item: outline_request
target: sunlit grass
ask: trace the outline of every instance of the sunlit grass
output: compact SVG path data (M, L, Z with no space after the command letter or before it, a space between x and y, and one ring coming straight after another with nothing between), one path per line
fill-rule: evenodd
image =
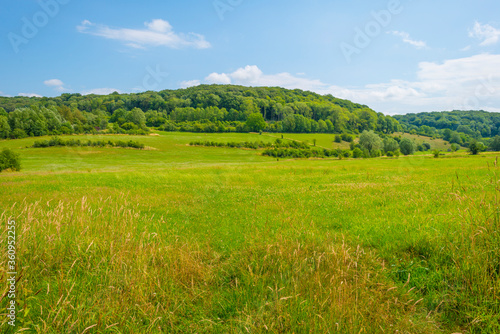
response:
M18 251L21 295L18 328L26 327L40 333L107 332L137 333L176 332L333 332L360 333L399 332L420 333L463 331L495 333L498 329L498 279L494 253L499 248L495 155L468 156L460 154L439 159L423 156L351 160L273 160L250 150L186 146L191 140L238 141L265 140L266 134L184 134L162 133L158 136L135 136L130 138L156 149L147 151L112 148L65 148L25 149L34 139L0 142L0 146L15 148L21 155L24 169L19 173L0 173L2 220L14 215L20 224ZM123 140L123 136L104 136L110 140ZM0 261L5 269L6 255Z

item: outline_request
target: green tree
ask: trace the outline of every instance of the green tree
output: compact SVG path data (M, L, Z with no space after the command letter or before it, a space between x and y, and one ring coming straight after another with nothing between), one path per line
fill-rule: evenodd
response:
M248 116L246 123L246 126L249 130L254 132L258 132L264 129L265 129L266 125L264 118L261 113L253 113Z
M385 138L383 142L383 147L385 152L394 152L399 149L399 145L397 141L395 139L391 138Z
M0 154L0 172L7 169L11 169L15 171L17 171L21 170L20 159L18 154L7 148L4 148Z
M383 145L381 138L374 132L365 130L360 136L359 143L363 149L365 149L371 154L375 152L376 151L381 149Z
M490 143L488 148L493 151L500 151L500 136L496 135ZM1 125L0 127L1 129Z
M5 139L9 137L11 130L10 126L9 125L7 117L3 116L0 116L0 138Z
M399 144L401 153L402 153L405 155L410 155L414 153L416 148L416 147L415 143L411 140L407 138L403 138Z
M481 142L476 141L478 140L472 140L469 144L468 148L468 152L473 155L476 155L482 152L486 149L485 145Z
M139 108L134 108L128 114L126 118L126 121L131 122L138 126L139 127L144 127L146 122L146 120L145 113Z
M363 151L359 148L354 148L353 152L352 155L353 153L353 158L361 158L363 155Z
M319 120L318 123L319 130L317 130L321 133L325 133L328 132L328 127L325 121L323 120Z

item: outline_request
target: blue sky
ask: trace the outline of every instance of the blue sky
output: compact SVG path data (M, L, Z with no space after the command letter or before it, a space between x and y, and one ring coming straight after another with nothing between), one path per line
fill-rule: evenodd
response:
M115 91L128 93L152 90L173 89L206 83L228 83L255 86L265 85L304 89L348 99L368 105L377 111L389 114L438 110L469 109L500 110L500 2L493 0L461 1L393 0L308 0L186 0L182 1L130 0L16 0L2 3L0 14L0 95L9 96L25 95L56 96L62 93L105 94Z

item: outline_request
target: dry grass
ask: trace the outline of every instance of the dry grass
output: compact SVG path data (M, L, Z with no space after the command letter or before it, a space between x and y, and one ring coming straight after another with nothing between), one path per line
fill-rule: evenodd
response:
M18 300L22 309L19 313L20 328L29 328L36 333L104 333L116 328L122 333L187 332L269 332L273 333L314 332L376 333L385 331L415 333L429 333L437 330L431 319L427 319L418 302L407 286L397 287L387 279L382 260L360 247L351 248L342 240L331 240L327 243L299 242L282 238L271 244L249 244L230 254L215 251L207 244L193 242L165 232L150 232L150 227L164 225L165 221L141 215L132 204L121 204L109 198L98 198L91 201L85 197L76 202L18 203L18 251L20 279L18 287L21 296ZM9 210L2 213L2 221L8 214ZM5 319L1 326L7 328ZM0 265L5 268L5 260Z

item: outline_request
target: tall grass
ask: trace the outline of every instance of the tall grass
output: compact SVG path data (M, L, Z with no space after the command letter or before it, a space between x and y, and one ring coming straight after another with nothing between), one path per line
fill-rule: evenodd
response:
M271 161L250 151L186 146L191 140L255 141L260 136L238 135L169 134L140 139L157 150L119 150L108 148L56 148L20 150L25 168L20 173L1 173L0 219L3 223L0 240L5 246L7 217L16 217L18 224L19 293L18 331L25 328L38 333L154 333L161 332L230 333L251 332L381 333L386 332L415 333L450 332L498 333L498 256L499 252L498 227L498 167L487 168L491 155L473 156L455 155L443 160L420 156L395 159ZM32 144L33 138L2 143L15 149ZM0 274L5 281L6 248L2 248ZM0 305L4 310L8 298L3 295ZM3 321L0 332L11 328Z
M207 243L195 242L154 225L164 225L165 221L138 212L135 205L113 200L109 197L90 200L84 197L77 201L21 202L14 206L21 229L18 234L19 281L18 286L19 294L18 329L29 329L37 333L88 333L227 332L269 332L273 333L314 332L378 333L388 329L392 331L430 333L436 329L408 287L396 288L387 277L381 261L373 252L367 252L361 247L351 247L340 239L326 242L300 242L278 235L272 243L250 242L236 251L226 252L216 251ZM1 328L5 333L10 330L3 318ZM10 209L2 213L2 221L10 214ZM5 307L5 295L0 306Z

